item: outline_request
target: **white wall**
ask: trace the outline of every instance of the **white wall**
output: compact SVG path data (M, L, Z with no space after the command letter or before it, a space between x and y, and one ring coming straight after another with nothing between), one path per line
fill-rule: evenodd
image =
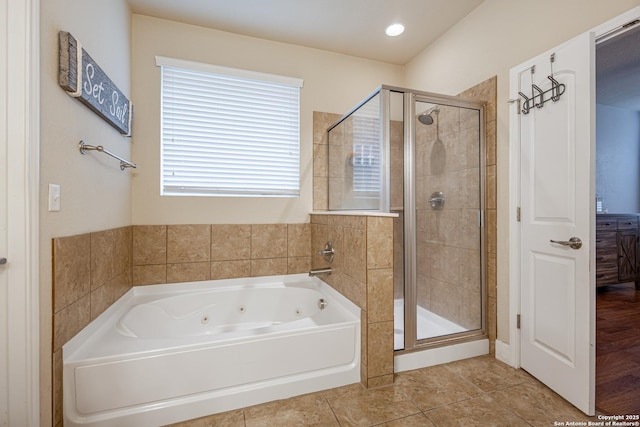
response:
M607 209L609 213L640 213L640 112L633 110L617 108L605 105L597 104L596 109L597 124L596 129L596 194L603 198L603 208Z
M312 148L313 144L312 111L345 113L381 84L400 85L405 71L403 67L292 45L274 42L134 14L133 21L132 74L135 111L133 158L140 167L134 172L133 187L133 224L214 223L299 223L308 221L308 215L312 208ZM294 77L305 79L301 93L301 193L299 198L167 197L160 197L159 171L160 111L159 101L160 71L154 60L156 55Z
M453 95L495 75L498 79L497 118L498 248L498 340L509 343L508 295L509 279L508 261L509 241L508 219L509 161L509 109L508 98L509 70L520 63L592 28L640 4L640 0L620 0L603 2L599 0L540 0L536 1L514 0L485 0L484 2L415 58L407 66L406 85L411 88Z
M131 141L123 136L81 103L67 95L58 85L58 31L68 31L82 43L86 50L124 94L130 97L130 10L125 0L94 0L87 2L68 0L42 0L41 7L40 59L41 63L40 102L41 132L40 157L40 249L41 425L51 425L51 383L52 287L51 238L131 225L131 173L120 171L118 162L102 154L93 152L83 157L76 148L81 138L90 145L101 145L127 158L130 154ZM48 183L61 184L61 212L47 212Z

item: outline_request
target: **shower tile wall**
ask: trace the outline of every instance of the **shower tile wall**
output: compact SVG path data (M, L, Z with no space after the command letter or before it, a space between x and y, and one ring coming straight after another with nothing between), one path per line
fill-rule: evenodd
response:
M477 111L454 107L440 106L440 112L433 126L416 125L416 219L418 228L417 239L417 304L469 330L481 329L480 256L480 230L478 226L479 190L479 148L478 139L479 127ZM429 203L429 196L435 192L443 192L446 201L442 210L433 209Z
M463 264L479 266L478 251L469 248L471 240L479 237L473 230L465 232L455 229L456 221L473 214L470 210L460 212L457 217L442 215L429 226L427 222L427 212L421 213L422 221L418 224L422 250L433 249L431 256L437 270L432 281L426 271L420 268L425 283L434 282L433 294L431 287L424 287L420 294L419 304L443 313L453 312L459 321L471 325L477 322L478 308L470 309L465 308L474 300L476 308L479 297L477 286L472 290L462 283L478 282L479 269L458 266ZM486 180L485 184L486 210L485 226L487 245L486 277L487 293L487 330L490 343L490 353L495 355L496 323L496 252L496 106L497 78L493 77L459 94L463 98L486 102ZM433 163L425 162L427 143L417 146L418 157L422 156L425 167L417 172L426 180L427 173L440 172L455 175L458 182L465 181L477 189L479 183L474 181L479 173L476 154L472 160L471 150L477 152L478 147L468 143L470 150L460 151L458 146L452 146L452 140L469 138L473 131L466 123L466 116L450 119L450 112L443 111L440 118L442 126L439 130L442 144L438 144ZM314 111L314 210L328 210L327 128L337 121L342 115ZM391 204L393 212L401 212L403 207L401 186L403 181L402 123L391 121ZM394 298L402 298L403 270L402 262L403 248L403 224L401 215L394 222ZM476 201L476 195L465 193L448 205L467 206ZM435 126L425 126L421 132L431 132L432 149L435 136ZM445 157L448 149L450 154L458 150L459 158L452 159L448 166ZM424 191L417 205L424 207L430 193ZM457 240L457 245L448 248L441 242ZM433 225L443 227L441 231L434 230ZM456 233L464 233L459 237ZM456 302L454 296L460 298Z
M390 200L391 212L398 214L398 217L394 218L394 234L393 238L394 250L394 299L402 299L404 295L404 211L404 137L404 123L401 121L392 121L390 123L390 157L391 161L390 182L390 190L391 188Z
M486 109L485 113L486 121L486 179L485 186L486 208L485 228L487 243L486 279L487 299L487 331L490 344L490 354L495 355L495 342L497 335L497 279L496 268L497 246L497 231L496 224L497 202L496 145L496 133L497 117L496 113L497 77L493 77L458 94L462 97L486 102Z
M389 217L338 215L311 215L312 248L321 250L327 241L332 241L336 256L331 264L332 274L322 279L361 308L361 342L362 346L361 359L361 381L365 387L376 387L393 383L393 218ZM320 256L312 256L312 268L326 267L328 263Z
M337 114L319 112L313 111L313 118L313 211L324 211L328 210L328 179L329 175L328 158L328 138L327 129L341 118L341 115Z

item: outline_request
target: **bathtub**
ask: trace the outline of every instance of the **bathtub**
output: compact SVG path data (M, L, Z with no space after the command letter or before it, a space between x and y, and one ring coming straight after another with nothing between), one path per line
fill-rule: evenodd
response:
M292 396L360 382L360 309L318 278L299 274L134 287L67 343L63 347L63 410L65 426L158 426Z

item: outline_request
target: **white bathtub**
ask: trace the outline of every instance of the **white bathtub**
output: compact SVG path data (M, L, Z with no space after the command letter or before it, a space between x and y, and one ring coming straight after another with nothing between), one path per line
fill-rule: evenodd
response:
M358 382L360 378L360 311L356 306L319 279L300 274L295 275L223 280L137 287L132 289L63 347L63 406L65 426L158 426L264 402Z

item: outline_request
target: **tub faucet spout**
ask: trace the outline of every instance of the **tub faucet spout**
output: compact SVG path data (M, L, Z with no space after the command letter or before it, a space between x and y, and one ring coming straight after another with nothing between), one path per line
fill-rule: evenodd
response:
M313 277L321 275L329 275L333 272L332 271L331 267L324 267L326 268L314 269L310 270L309 272L309 276Z

